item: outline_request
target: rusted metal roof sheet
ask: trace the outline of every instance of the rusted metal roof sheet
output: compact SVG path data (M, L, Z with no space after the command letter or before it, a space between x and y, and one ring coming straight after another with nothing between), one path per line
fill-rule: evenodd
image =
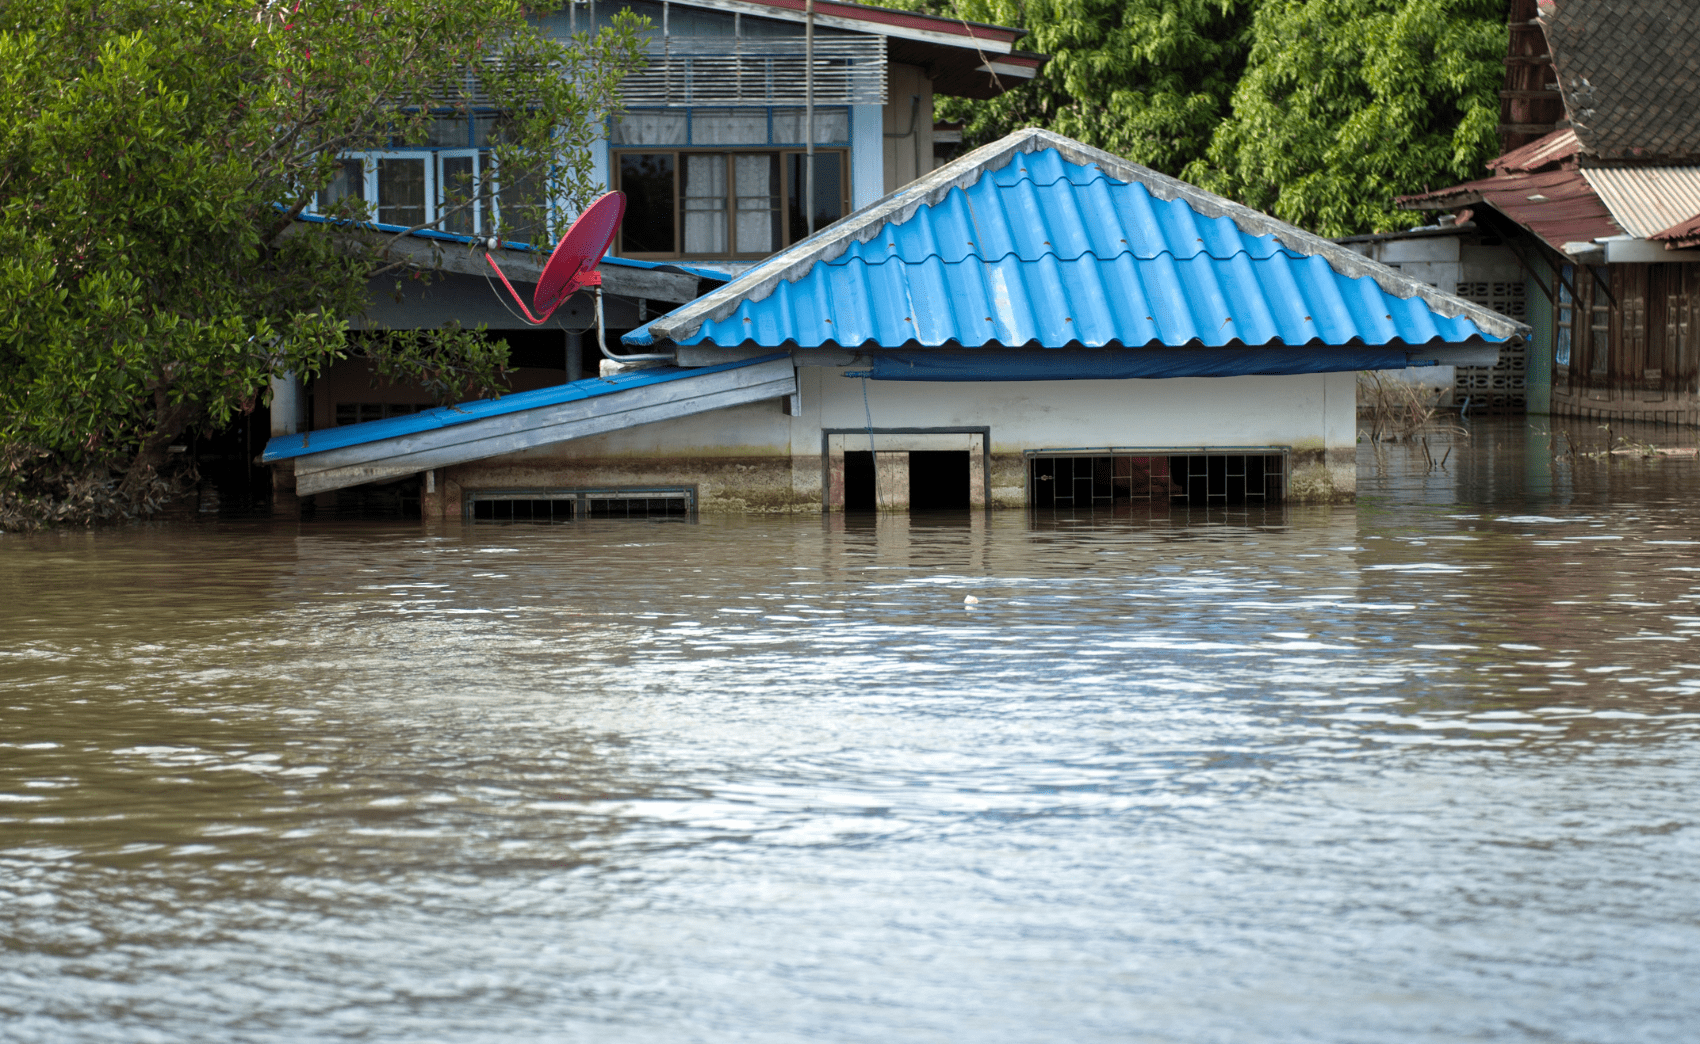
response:
M1513 174L1481 179L1433 192L1400 198L1400 204L1411 209L1456 209L1486 202L1560 251L1567 242L1582 242L1624 234L1604 202L1579 170L1557 170L1528 174Z
M1700 213L1700 167L1677 167L1598 168L1582 170L1583 175L1625 232L1638 238L1647 238L1675 224Z
M1522 335L1528 328L1253 210L1050 132L1027 129L969 154L749 270L733 282L625 336L628 344L877 349L1359 345L1480 343Z
M1489 169L1502 173L1533 172L1559 163L1576 155L1580 147L1574 131L1567 128L1553 132L1523 146L1506 153L1487 163Z
M1700 246L1700 212L1696 215L1658 232L1648 238L1666 244L1667 249L1679 249Z

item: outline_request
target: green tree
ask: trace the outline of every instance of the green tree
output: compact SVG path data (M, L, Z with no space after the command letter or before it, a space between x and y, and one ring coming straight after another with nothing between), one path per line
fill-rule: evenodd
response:
M1321 234L1332 236L1403 229L1421 223L1420 215L1394 209L1395 196L1485 175L1484 163L1498 153L1497 128L1507 29L1506 0L1264 0L1255 15L1252 46L1243 78L1234 92L1232 117L1217 129L1207 155L1187 166L1184 178Z
M349 323L365 309L370 279L422 276L387 254L394 237L358 225L371 214L354 198L341 202L342 225L294 221L336 174L339 154L392 141L421 142L435 114L488 106L504 114L495 151L503 182L570 207L584 204L592 191L590 150L624 74L640 60L642 20L626 15L595 35L558 40L541 31L536 5L513 0L194 0L5 0L0 15L0 496L40 500L65 491L65 475L118 475L117 502L135 504L153 487L170 444L191 429L216 427L263 402L269 376L291 373L309 377L354 350L374 357L384 375L453 393L497 392L507 349L476 331L454 328L351 339Z
M1042 126L1174 175L1203 154L1217 125L1225 117L1248 50L1252 0L964 0L946 13L1030 30L1021 47L1049 55L1051 59L1031 83L986 101L953 100L940 107L943 118L966 120L965 142L979 144L1025 126Z

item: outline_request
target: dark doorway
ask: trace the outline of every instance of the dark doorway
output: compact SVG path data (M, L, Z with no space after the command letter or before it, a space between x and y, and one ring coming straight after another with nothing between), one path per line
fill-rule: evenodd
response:
M967 510L970 506L969 451L913 451L909 453L909 498L911 511L952 510Z
M874 461L872 451L846 451L844 455L844 487L845 493L844 512L871 512L876 510Z

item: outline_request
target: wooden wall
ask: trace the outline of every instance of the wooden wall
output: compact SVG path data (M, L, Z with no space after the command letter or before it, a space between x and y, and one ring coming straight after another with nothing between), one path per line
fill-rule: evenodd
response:
M1568 310L1572 343L1569 365L1555 365L1553 380L1553 413L1662 422L1700 424L1700 403L1696 397L1700 363L1700 265L1672 263L1568 267L1575 308L1555 310L1555 342L1562 337Z

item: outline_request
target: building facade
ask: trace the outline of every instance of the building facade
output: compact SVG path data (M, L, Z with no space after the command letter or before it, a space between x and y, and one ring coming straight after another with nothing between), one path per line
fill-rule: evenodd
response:
M1357 370L1491 364L1527 327L1330 242L1125 160L1044 131L1026 130L963 156L625 335L625 348L665 362L486 402L273 440L267 452L308 494L423 476L423 514L447 521L564 520L609 513L887 511L1018 506L1074 512L1348 500L1355 494Z
M593 158L602 185L627 194L627 214L604 271L609 344L628 331L934 168L934 96L992 97L1035 76L1044 58L1015 50L1020 30L829 0L807 4L785 0L590 0L568 3L542 18L542 29L560 38L599 28L624 9L648 18L647 65L622 84L626 111L611 116ZM382 228L402 229L436 220L455 190L486 200L443 225L439 233L404 244L431 279L373 287L372 305L361 321L372 330L431 328L451 319L469 327L482 324L511 346L510 389L525 392L594 375L605 358L594 337L584 336L591 318L585 303L565 309L545 328L530 328L495 294L480 246L501 221L511 237L493 251L523 294L540 271L539 256L513 241L539 229L514 217L548 210L502 178L492 157L501 114L475 109L434 117L424 142L347 154L338 180L317 201L322 212L349 194L366 201ZM274 435L410 414L431 405L422 390L376 381L368 363L351 357L303 387L281 381Z
M1700 9L1677 0L1649 0L1609 5L1568 0L1516 0L1504 103L1523 115L1501 128L1511 149L1490 164L1492 176L1404 198L1405 207L1432 212L1500 245L1500 256L1514 258L1530 339L1524 359L1527 410L1597 420L1700 424L1700 328L1694 325L1700 287L1700 240L1682 234L1700 215L1700 75L1691 58L1700 39Z

